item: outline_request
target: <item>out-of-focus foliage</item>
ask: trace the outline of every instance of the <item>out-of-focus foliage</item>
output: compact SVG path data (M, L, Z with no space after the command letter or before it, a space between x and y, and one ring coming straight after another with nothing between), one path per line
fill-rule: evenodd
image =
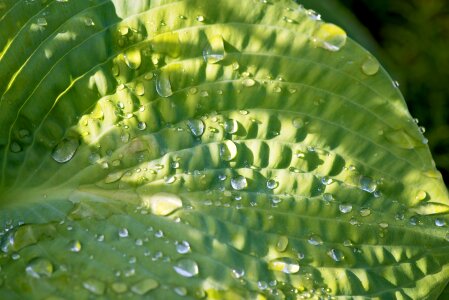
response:
M449 6L447 0L379 0L375 1L365 0L339 0L351 9L363 24L368 27L381 46L392 63L398 78L412 114L419 119L420 125L425 127L427 137L437 165L443 174L446 184L449 182L449 83Z

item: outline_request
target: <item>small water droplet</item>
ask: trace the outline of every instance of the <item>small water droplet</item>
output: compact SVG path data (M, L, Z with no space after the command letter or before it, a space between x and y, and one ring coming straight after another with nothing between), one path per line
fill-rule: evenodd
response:
M370 215L371 215L371 209L367 208L362 208L359 213L361 213L359 214L363 217L366 217Z
M328 193L324 193L323 195L323 199L326 203L330 203L330 202L334 201L334 198L332 194Z
M262 290L266 290L268 288L268 284L264 281L258 281L257 284L259 289Z
M249 113L249 111L245 110L241 110L238 112L242 115L248 115Z
M99 280L91 278L83 282L83 287L87 290L96 295L98 295L100 296L104 294L106 287L105 283Z
M11 152L16 153L18 153L22 151L22 148L20 144L16 142L12 142L10 146L10 148Z
M298 272L299 272L300 268L299 263L294 259L286 257L282 257L284 258L278 258L270 261L268 265L269 270L279 271L288 274L294 274Z
M203 134L205 130L205 126L204 122L200 119L192 119L187 121L187 124L193 136L194 135L196 137L201 137Z
M130 69L135 70L139 68L142 62L140 49L138 48L134 48L136 49L131 49L127 50L123 56L126 64Z
M190 252L190 244L186 241L182 241L180 242L176 242L176 251L180 254L185 254L189 252Z
M297 117L292 120L292 122L293 126L298 129L303 128L305 124L304 119L300 117Z
M48 24L46 19L42 17L40 18L38 18L36 22L37 25L42 27L46 27Z
M327 254L335 261L338 262L342 261L345 258L343 253L339 250L335 249L330 249Z
M52 157L56 162L61 163L65 163L69 161L74 157L75 153L79 146L79 142L78 139L66 138L65 138L60 142L59 142L53 150L51 154Z
M92 18L87 17L86 19L85 17L84 23L87 27L91 27L96 25L95 24Z
M150 196L146 195L141 195L142 201L142 206L151 209L152 214L162 216L166 216L172 213L176 210L182 207L183 205L182 201L180 197L174 194L160 192Z
M267 181L266 185L269 190L271 190L276 189L279 185L279 184L276 180L272 179L271 179Z
M205 21L205 17L202 15L198 15L196 18L197 21L200 22L204 22Z
M172 95L173 95L173 93L169 75L167 72L162 72L157 76L156 81L156 90L158 94L162 97L168 97Z
M372 76L378 73L380 66L377 60L374 58L370 56L371 57L368 57L362 65L362 71L365 75Z
M149 278L142 280L135 284L131 287L131 291L136 294L141 296L144 295L150 291L153 290L159 286L159 284L156 280Z
M308 239L308 243L315 246L318 246L323 244L323 241L320 236L316 234L311 234L313 235L310 235Z
M175 293L180 296L186 296L188 291L187 290L185 287L175 287L174 290Z
M245 274L245 270L243 269L233 269L232 271L232 275L235 279L239 279L243 277Z
M387 229L389 226L390 225L386 222L381 222L378 224L381 229Z
M415 199L418 201L424 201L427 197L428 196L426 192L424 191L419 191L416 195Z
M344 214L350 213L351 212L353 208L351 204L340 204L339 207L340 212Z
M146 123L142 121L140 121L139 123L138 121L137 128L142 131L146 129L147 127Z
M329 185L333 183L333 179L329 177L326 176L321 179L322 184L327 185Z
M30 276L36 278L46 277L50 277L52 274L54 269L53 265L48 259L44 258L36 258L32 260L31 260L27 266L26 269L26 273Z
M190 259L181 259L177 261L173 267L176 272L180 275L184 277L192 277L198 275L199 271L198 265L194 260Z
M361 176L359 181L361 189L369 193L371 193L375 192L377 188L377 184L371 177L365 176Z
M287 237L285 236L281 236L278 241L276 245L276 249L281 252L284 252L287 248L289 241Z
M247 180L244 176L238 175L240 176L235 177L231 179L231 187L235 190L241 190L245 189L248 185Z
M137 83L135 87L135 91L136 95L141 96L143 96L145 93L145 88L144 84L140 82L141 83Z
M319 47L332 52L338 51L346 44L347 36L346 32L342 29L334 24L326 23L322 23L313 34L311 38L312 43L314 47Z
M82 245L80 241L76 240L73 240L69 242L69 250L72 252L78 253L79 252L82 250Z
M129 233L127 228L121 228L120 230L119 228L118 234L120 238L124 238L128 237Z
M242 85L246 87L253 87L256 83L256 81L254 79L250 78L246 78L242 80Z
M175 175L169 175L171 176L166 176L164 180L165 183L167 184L171 184L175 182L177 178L176 177Z
M209 44L204 48L203 53L203 57L206 62L209 63L213 64L223 60L225 57L225 53L223 37L220 35L215 35L208 40Z

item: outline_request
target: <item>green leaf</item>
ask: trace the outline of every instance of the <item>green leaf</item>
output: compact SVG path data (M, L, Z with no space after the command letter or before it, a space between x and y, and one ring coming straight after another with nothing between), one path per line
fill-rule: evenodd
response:
M1 1L0 6L0 266L0 299L114 299L133 298L172 299L301 299L305 298L366 299L436 299L448 281L448 193L434 165L426 141L408 111L399 90L373 56L348 38L341 28L318 20L292 1L213 1L196 0L126 1L84 0L54 1Z

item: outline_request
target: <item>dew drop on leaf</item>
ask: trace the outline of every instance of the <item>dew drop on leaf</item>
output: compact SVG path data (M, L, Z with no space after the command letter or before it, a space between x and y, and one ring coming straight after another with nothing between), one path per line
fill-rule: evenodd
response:
M368 57L362 65L362 72L366 75L371 76L377 74L379 70L380 66L376 59L372 57Z
M41 17L42 18L38 18L36 23L38 26L45 27L48 25L47 20L45 18Z
M299 272L300 268L299 263L294 259L286 257L282 257L284 258L278 258L270 261L268 265L269 270L278 271L288 274L294 274L298 272Z
M295 129L299 129L303 127L304 127L305 124L303 119L301 117L297 117L292 120L293 127L297 128Z
M329 177L326 176L321 179L322 184L327 185L329 185L333 183L333 179Z
M190 252L190 244L186 241L179 241L181 242L176 242L176 251L180 254L185 254L189 252Z
M237 145L232 141L231 140L227 140L222 144L220 146L220 156L222 160L226 161L230 161L234 159L237 155L238 151L237 149Z
M244 269L233 269L232 272L232 276L237 279L238 279L242 278L245 274L245 273Z
M225 57L225 53L223 37L220 35L215 35L208 40L208 45L204 48L203 53L203 57L206 62L209 63L213 64L223 60Z
M350 213L351 212L353 208L351 204L340 204L339 207L340 212L344 214Z
M141 96L143 96L145 93L145 88L143 84L144 83L137 83L135 87L135 91L136 95Z
M365 176L361 176L359 180L360 188L365 191L369 193L371 193L375 192L377 188L377 184L371 177Z
M147 127L146 123L142 121L138 122L137 126L138 130L141 130L142 131L146 129Z
M266 185L269 190L272 190L277 188L279 184L276 180L272 179L271 179L267 181Z
M335 249L330 249L327 254L335 261L338 262L342 261L345 258L343 253L339 250Z
M172 95L173 93L171 83L169 78L169 74L166 73L166 72L162 72L157 76L156 81L156 90L158 94L162 97L168 97Z
M191 132L193 136L197 137L201 137L203 134L205 130L205 126L204 122L200 119L192 119L187 121L187 125Z
M69 250L72 252L78 253L79 252L82 250L82 246L81 242L77 240L74 240L69 242Z
M118 234L120 238L123 238L128 237L129 233L127 229L128 228L121 228L120 230L119 228Z
M52 275L54 269L53 265L48 259L44 258L34 258L34 259L30 261L25 270L28 275L35 278L48 277Z
M85 17L84 23L87 27L91 27L96 25L95 24L92 18L87 17L86 19Z
M244 176L238 175L240 176L235 177L231 179L231 187L235 190L241 190L245 189L248 185L247 180Z
M153 290L159 286L159 284L156 280L149 278L142 280L132 286L131 289L132 292L138 295L144 295L150 291Z
M198 265L194 260L190 259L180 259L174 264L173 269L180 275L184 277L192 277L198 275L199 271L199 269Z
M157 193L151 196L141 195L140 196L142 200L142 207L150 208L152 214L162 216L166 216L170 214L176 210L182 207L183 205L182 201L180 197L174 194L166 193L160 192L162 193Z
M120 282L115 282L111 284L111 290L118 294L124 293L128 290L128 286L124 283Z
M346 44L347 36L346 32L341 28L333 24L327 23L322 23L313 34L311 38L312 43L314 47L319 47L332 52L338 51Z
M277 242L276 247L277 250L281 252L284 252L287 248L289 241L287 237L285 236L281 236Z
M223 125L225 132L231 134L235 134L238 130L238 122L234 119L226 119L223 124Z
M200 22L204 22L205 21L205 17L202 15L198 15L196 18L196 20Z
M91 278L83 282L83 287L87 290L96 295L98 295L100 296L104 294L106 287L105 283L104 283L101 281L100 280Z
M250 78L246 78L242 80L242 82L243 86L248 87L253 87L256 83L256 81L254 79Z
M140 49L138 48L133 49L127 50L123 56L126 64L130 69L135 70L139 68L142 62Z
M308 239L308 243L315 246L318 246L323 244L323 241L320 236L316 234L311 234L313 235L310 235Z
M371 216L371 209L367 208L363 208L359 211L360 215L360 216L365 217L369 216L370 214Z
M440 218L436 218L435 221L435 225L438 227L442 227L446 226L446 222L445 220Z
M78 139L68 138L64 138L63 140L59 142L53 150L51 154L52 157L56 162L61 163L65 163L71 160L75 154L75 153L79 146L79 142Z

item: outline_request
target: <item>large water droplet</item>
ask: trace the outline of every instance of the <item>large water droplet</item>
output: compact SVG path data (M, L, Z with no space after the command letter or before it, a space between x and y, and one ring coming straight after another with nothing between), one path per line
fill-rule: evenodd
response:
M343 212L341 213L346 214L351 212L353 208L351 204L340 204L339 207L340 212Z
M273 190L276 189L279 185L279 184L276 180L272 179L269 179L266 184L266 185L269 190Z
M377 74L379 70L380 66L376 59L372 57L368 57L362 65L362 70L365 75L371 76Z
M60 142L59 142L53 150L51 154L52 157L56 162L61 163L65 163L71 160L75 154L75 153L79 146L79 142L78 139L66 138L65 138Z
M48 259L42 258L35 258L27 265L26 269L26 273L30 276L35 277L33 278L50 277L52 274L54 269L53 265Z
M169 75L167 72L162 72L157 76L156 81L156 90L158 94L162 97L168 97L172 95L173 93Z
M203 134L205 130L205 126L204 122L200 119L192 119L187 121L187 124L192 134L196 137L201 137Z
M297 273L300 269L299 263L294 259L286 257L282 257L284 258L278 258L270 261L268 265L268 268L272 270L277 271L283 272L287 274L293 274Z
M141 57L141 53L139 48L135 48L133 49L127 50L124 55L124 59L126 64L130 69L135 70L139 68L141 64L142 60Z
M278 241L276 245L276 249L281 252L284 252L287 248L289 241L287 237L285 236L281 236Z
M226 141L220 145L220 157L225 161L230 161L234 159L237 155L238 149L237 151L237 146L233 141L229 140Z
M442 227L446 226L446 221L444 219L440 218L436 218L435 221L435 225L438 227Z
M330 249L327 254L331 257L334 261L339 262L343 260L344 260L344 255L340 250L334 249Z
M203 53L203 57L206 62L214 64L224 59L225 55L224 43L223 39L221 35L215 35L208 40L209 44L204 48Z
M152 214L162 216L166 216L170 214L176 210L182 207L183 205L182 201L180 197L174 194L166 193L157 193L150 196L141 195L142 201L142 206L151 209Z
M312 43L315 47L319 47L332 52L338 51L346 44L347 36L346 32L341 28L333 24L327 23L322 23L314 33L311 38Z
M142 280L131 287L131 291L138 295L144 295L150 291L153 290L159 286L159 284L156 280L149 278L147 279Z
M231 134L235 134L238 130L238 122L234 119L226 119L223 124L223 125L225 132Z
M180 254L185 254L189 252L190 252L190 244L186 241L182 241L180 242L176 242L176 251Z
M91 278L83 282L83 287L87 290L96 295L103 295L105 291L106 287L105 283L99 280Z
M177 261L173 267L176 272L180 275L184 277L192 277L198 275L199 271L198 265L194 260L190 259L181 259Z
M377 183L371 177L365 176L361 176L359 182L360 184L360 188L365 191L371 193L375 192L377 188Z
M231 187L235 190L241 190L245 189L248 185L247 180L244 176L238 176L231 179Z

